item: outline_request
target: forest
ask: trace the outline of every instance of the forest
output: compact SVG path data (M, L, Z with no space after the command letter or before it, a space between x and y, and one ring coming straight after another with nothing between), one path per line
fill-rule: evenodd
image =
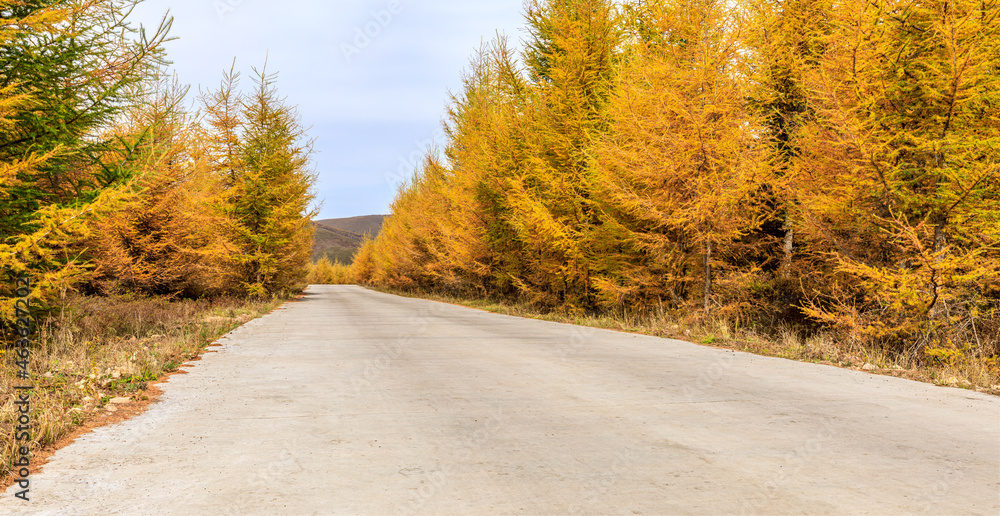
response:
M226 295L265 297L292 291L304 280L312 245L311 205L314 174L310 168L310 146L295 110L278 95L275 75L262 68L256 73L250 94L239 91L239 73L225 73L217 90L200 92L191 110L189 89L167 75L163 43L169 39L170 18L149 33L126 20L136 2L121 0L90 0L82 2L1 0L0 9L0 262L8 276L27 275L34 279L33 299L44 313L57 309L68 291L92 295L140 295L190 299ZM9 318L13 308L13 280L0 285L0 313Z
M355 280L393 289L512 301L563 313L670 313L677 317L775 333L782 328L834 334L837 341L922 363L971 359L990 365L995 384L1000 343L1000 31L1000 7L995 0L768 0L760 1L674 0L528 0L521 48L502 34L476 52L445 115L446 137L400 189L381 234L358 252L352 270Z

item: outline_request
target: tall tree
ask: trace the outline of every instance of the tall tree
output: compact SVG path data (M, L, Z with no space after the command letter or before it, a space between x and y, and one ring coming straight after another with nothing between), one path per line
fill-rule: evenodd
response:
M754 56L748 78L750 106L762 119L776 174L780 180L769 193L776 208L776 217L764 223L763 233L782 239L782 255L777 279L784 291L799 285L791 276L795 246L795 224L791 217L794 209L787 206L797 203L791 175L799 152L797 145L800 127L814 118L805 80L806 74L816 69L825 50L830 30L830 16L834 6L827 0L781 0L746 3L746 10L750 21L747 40ZM784 298L789 301L795 298L786 291Z
M530 93L527 83L517 63L512 49L504 37L499 36L491 45L481 50L467 75L463 94L453 99L446 129L450 140L444 151L453 174L451 197L457 200L455 210L459 218L454 222L463 232L463 249L455 254L456 262L474 264L474 269L470 270L477 287L486 293L496 290L509 297L517 293L520 280L525 274L523 243L510 222L512 209L508 198L512 181L527 165L528 155L523 113Z
M93 199L102 189L122 179L119 167L103 168L94 174L82 169L88 158L93 162L104 149L119 143L99 138L96 132L112 123L122 110L133 103L137 87L158 73L164 62L163 48L171 23L166 18L151 36L126 20L138 1L132 0L93 0L82 2L60 0L8 1L0 16L10 26L21 20L36 21L40 30L20 30L9 36L0 48L0 88L25 98L24 107L6 115L11 124L0 136L0 162L9 162L31 155L52 153L50 159L32 171L22 171L16 184L3 185L9 200L0 207L0 233L16 235L32 227L33 213L46 204L70 204Z
M797 207L803 230L830 259L828 274L836 279L811 308L810 313L822 320L844 326L860 339L913 352L930 343L948 342L962 327L971 332L982 314L995 310L1000 276L1000 225L1000 199L997 187L1000 140L1000 74L996 73L1000 44L1000 7L995 0L910 2L887 0L848 3L834 11L834 30L825 41L827 49L816 72L809 78L818 120L803 130L797 188L802 201Z
M607 127L605 109L614 87L614 75L622 38L618 8L608 0L534 0L527 4L528 31L531 36L524 55L530 76L535 82L534 94L525 112L528 135L528 163L512 181L510 197L511 211L510 223L526 246L526 275L523 282L526 294L545 304L588 308L593 305L592 264L593 257L587 246L594 228L601 222L593 197L594 175L592 152L594 144Z
M379 239L358 256L360 276L364 279L398 287L430 287L487 294L496 291L508 296L516 295L523 272L520 239L509 222L511 208L507 199L511 179L525 166L527 153L522 121L528 86L515 62L512 50L504 37L498 37L491 45L485 46L474 57L464 77L464 91L453 96L445 127L448 140L441 157L437 149L430 149L427 158L412 180L402 187L392 206L393 217L386 221Z
M111 129L118 139L137 140L136 134L142 134L141 143L131 150L131 166L141 170L141 178L122 200L114 215L95 219L93 236L87 241L87 256L94 266L90 287L103 293L138 292L148 294L193 297L216 294L230 290L234 281L231 262L232 254L224 229L227 220L217 206L223 185L222 177L213 173L207 152L202 149L207 144L203 129L181 106L187 90L174 82L163 81L149 85L145 103L130 110L129 116ZM102 158L107 162L122 161L121 152L107 154Z
M767 169L754 136L758 123L744 107L743 71L738 68L742 48L738 13L728 3L712 0L644 2L651 40L637 39L633 58L622 73L620 93L613 98L613 126L600 149L603 196L615 222L604 229L624 241L604 253L618 253L618 262L598 282L604 296L610 302L636 298L685 304L687 299L696 299L706 313L716 304L717 270L732 271L739 239L759 227L765 210L755 197L766 178Z
M135 102L135 87L156 75L164 61L162 47L171 23L166 18L151 37L125 20L136 2L121 0L96 0L76 2L62 0L0 1L0 168L0 263L6 270L34 272L43 301L85 270L73 245L88 232L85 219L110 208L121 195L120 187L134 178L128 177L130 154L125 151L123 161L105 164L100 157L109 150L133 148L135 142L108 139L101 132L114 122L119 114ZM4 304L9 300L8 293L0 291Z
M313 232L311 222L315 212L310 206L315 175L309 168L310 142L304 141L305 133L295 110L280 99L274 86L275 76L255 70L257 77L254 92L243 100L241 108L241 135L232 167L232 184L226 192L225 209L232 221L231 229L234 242L241 252L237 257L243 278L243 287L247 293L257 296L274 294L291 288L305 277L311 253Z

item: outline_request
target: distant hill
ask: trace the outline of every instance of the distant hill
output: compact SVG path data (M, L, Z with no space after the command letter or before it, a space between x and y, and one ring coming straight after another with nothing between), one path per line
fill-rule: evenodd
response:
M369 215L367 216L322 220L316 221L317 224L361 235L370 234L372 238L377 236L387 215Z
M363 242L365 234L374 239L380 231L383 222L387 216L381 215L370 215L357 217L320 220L313 223L316 229L312 256L313 260L318 260L325 255L332 261L338 261L345 264L353 262L353 255Z

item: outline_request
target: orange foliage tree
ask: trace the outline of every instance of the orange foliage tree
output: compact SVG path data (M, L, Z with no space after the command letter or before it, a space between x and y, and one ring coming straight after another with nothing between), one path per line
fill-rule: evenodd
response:
M758 228L767 213L766 206L755 199L769 179L768 163L757 142L756 129L759 124L745 108L745 91L739 59L742 48L739 16L729 3L714 0L645 2L640 33L651 36L635 38L633 56L621 74L619 89L612 102L612 127L597 153L603 174L597 190L612 216L606 231L616 237L615 246L605 252L618 258L598 284L608 304L662 299L680 306L695 298L706 313L716 304L725 305L731 300L715 299L714 293L722 284L731 298L736 296L734 281L760 272L754 263L743 260L739 240Z
M823 41L826 48L817 68L807 78L816 119L801 130L797 144L802 151L795 167L796 217L813 245L812 251L827 258L822 272L832 287L819 293L807 312L822 321L841 326L865 342L881 344L912 353L929 345L946 345L950 339L978 340L984 321L995 317L1000 283L1000 199L998 195L1000 124L1000 76L996 73L1000 49L1000 8L995 1L914 2L848 2L833 12L832 31Z
M210 166L224 187L219 205L227 218L223 229L234 248L233 256L241 293L262 297L288 292L302 284L308 272L313 236L311 221L316 212L310 205L314 197L312 189L316 176L310 168L311 141L307 139L296 110L277 94L274 75L262 70L256 72L256 83L252 94L244 96L234 92L238 77L231 72L225 77L219 91L202 96L208 117L209 140L214 142L207 151Z
M141 177L114 215L96 219L90 246L94 269L91 284L100 292L136 292L159 295L178 295L193 297L216 294L231 290L235 279L232 274L232 247L221 230L228 221L218 207L222 189L221 177L211 173L203 150L205 133L179 106L187 90L174 84L162 83L147 95L148 101L131 112L129 117L113 129L116 139L135 142L117 152L105 154L102 158L108 167L126 159L141 172Z
M607 128L606 106L613 90L615 69L622 36L619 10L613 2L602 0L561 1L528 2L526 16L530 37L525 54L527 73L533 88L524 112L525 139L527 160L510 181L510 223L525 246L523 275L519 285L525 295L539 304L587 309L594 306L594 260L599 258L589 249L595 228L600 225L601 214L593 197L596 169L593 157L594 145Z

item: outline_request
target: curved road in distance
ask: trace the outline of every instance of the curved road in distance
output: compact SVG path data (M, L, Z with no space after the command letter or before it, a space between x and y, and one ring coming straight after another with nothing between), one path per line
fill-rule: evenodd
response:
M351 286L311 286L304 299L247 324L222 339L223 346L163 385L163 399L135 419L93 431L57 453L32 480L30 504L14 498L14 487L0 500L1 514L107 515L112 514L292 514L1000 514L1000 399L988 395L835 368L703 347L683 342L498 315L446 304L398 297Z

